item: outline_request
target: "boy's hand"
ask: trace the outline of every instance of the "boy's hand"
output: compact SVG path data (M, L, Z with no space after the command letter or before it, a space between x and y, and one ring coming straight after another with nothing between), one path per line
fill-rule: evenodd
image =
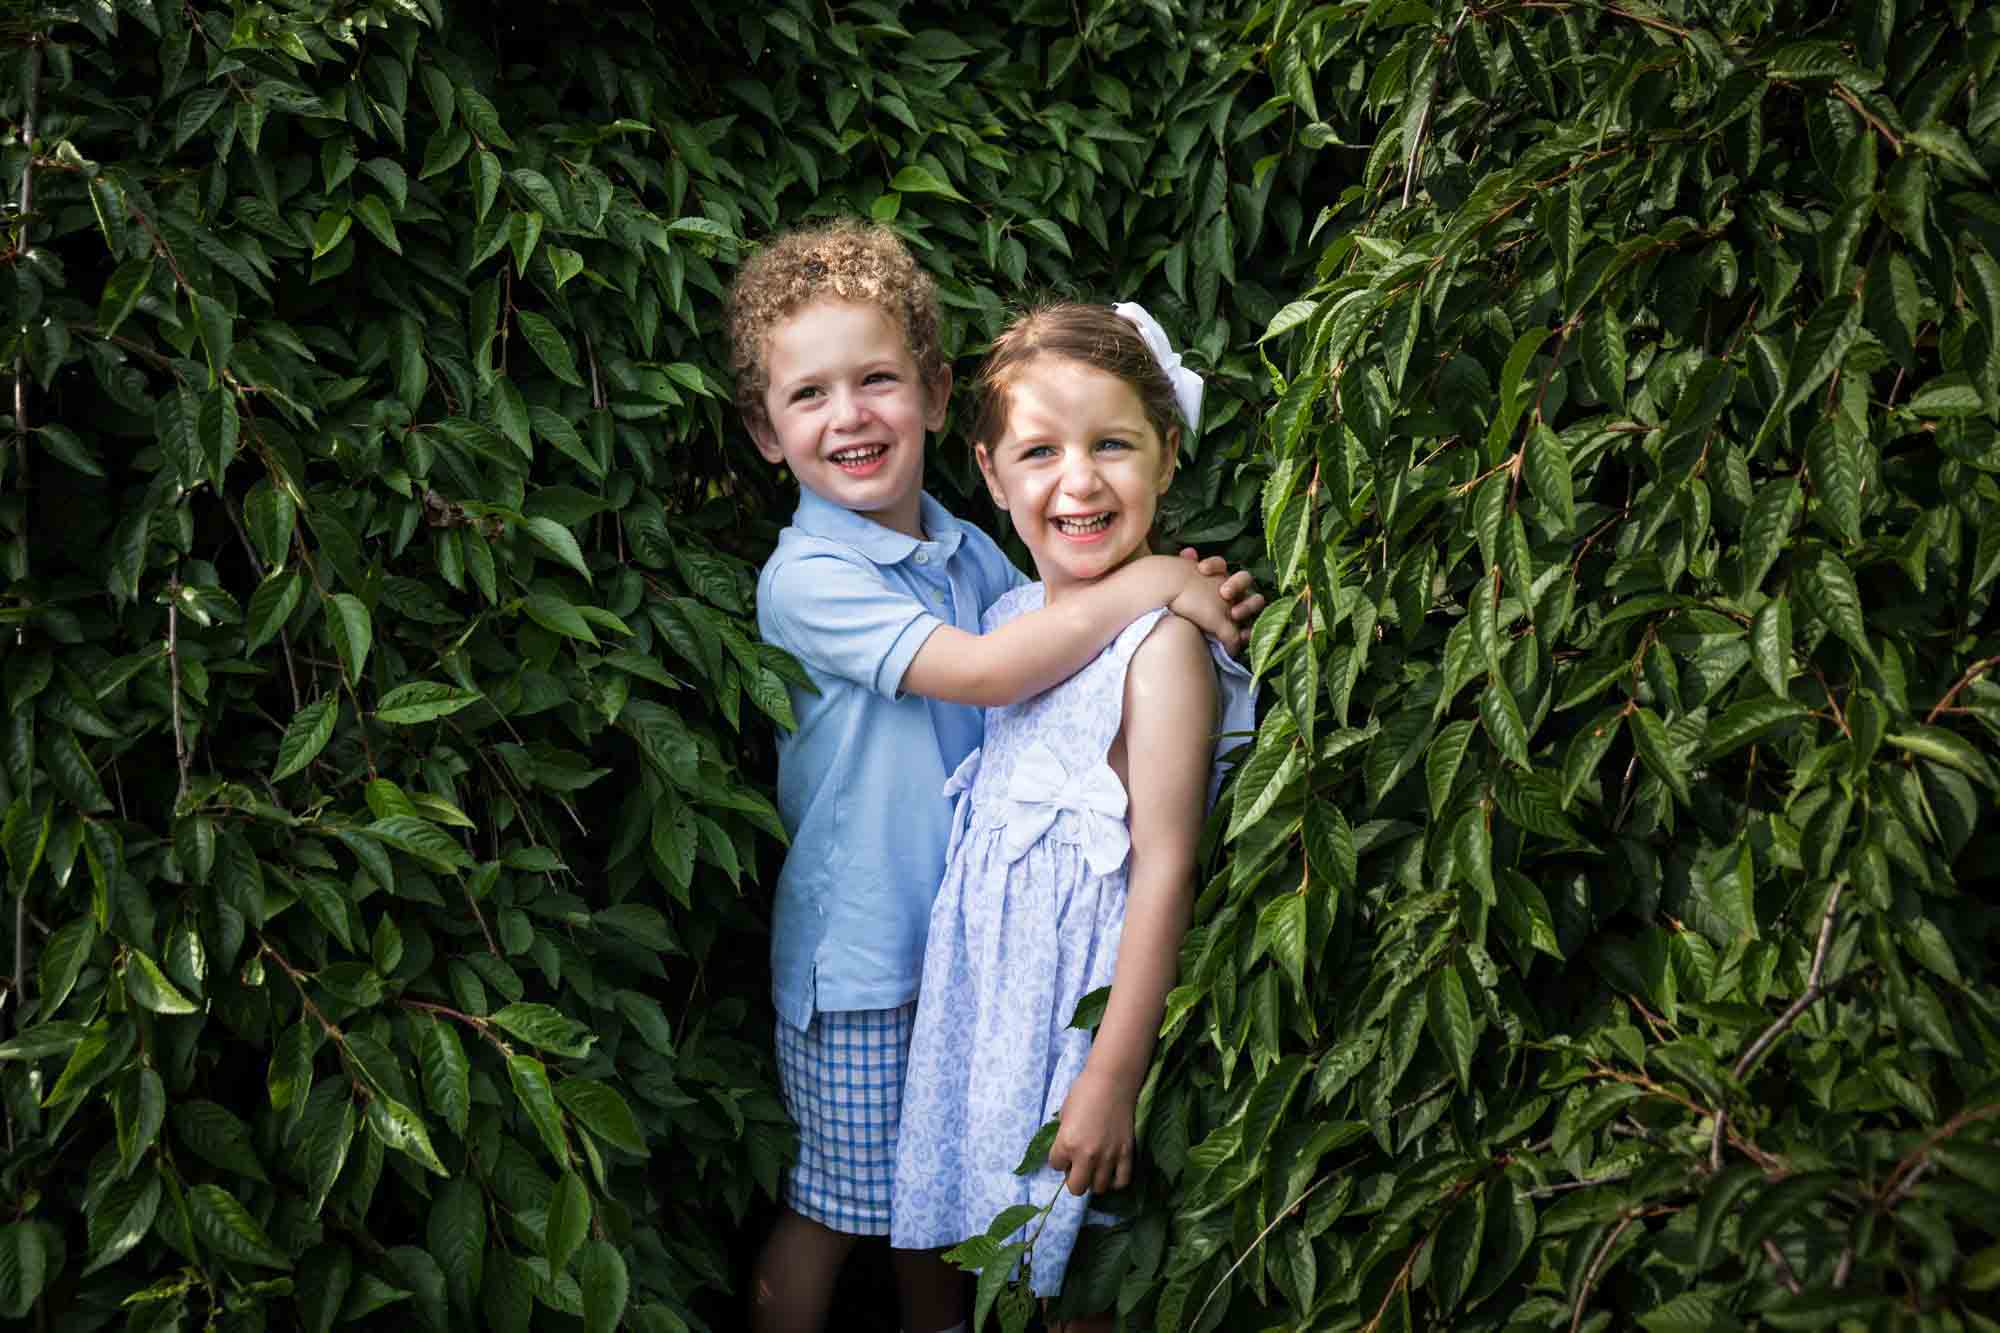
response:
M1230 616L1239 625L1249 625L1266 605L1266 599L1257 589L1254 579L1248 570L1241 570L1230 576L1227 560L1220 556L1201 557L1194 547L1183 547L1179 554L1182 558L1196 562L1199 570L1206 575L1227 575L1220 589L1223 599L1230 604Z
M1197 562L1189 559L1186 569L1188 577L1181 590L1167 605L1170 611L1190 621L1233 656L1240 655L1247 640L1245 622L1262 607L1264 599L1255 593L1245 596L1246 590L1254 586L1246 572L1228 576L1226 563L1218 556ZM1238 608L1249 607L1247 613Z
M1072 1086L1061 1109L1059 1130L1048 1152L1048 1165L1066 1174L1066 1186L1072 1194L1101 1193L1127 1186L1131 1180L1135 1148L1134 1135L1135 1100L1107 1078L1095 1077L1089 1063Z

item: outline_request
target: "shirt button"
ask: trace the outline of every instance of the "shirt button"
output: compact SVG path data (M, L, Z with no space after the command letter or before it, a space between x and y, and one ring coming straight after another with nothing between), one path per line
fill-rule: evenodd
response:
M927 565L930 561L930 557L928 552L922 549L918 549L915 553L914 559L916 564L923 565Z

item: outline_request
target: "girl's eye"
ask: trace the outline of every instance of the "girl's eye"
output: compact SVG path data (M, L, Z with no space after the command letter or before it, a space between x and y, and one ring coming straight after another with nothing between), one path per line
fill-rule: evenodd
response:
M1129 442L1113 437L1109 437L1099 441L1097 447L1102 450L1127 450L1132 447Z
M897 381L898 377L894 372L886 371L877 371L869 374L865 379L865 383L874 383L885 382L892 383Z

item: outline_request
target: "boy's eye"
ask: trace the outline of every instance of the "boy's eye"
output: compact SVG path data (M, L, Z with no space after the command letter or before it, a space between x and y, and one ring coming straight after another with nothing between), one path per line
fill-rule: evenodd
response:
M1031 445L1023 450L1021 456L1025 459L1033 459L1052 456L1054 452L1052 445Z
M870 373L865 379L865 383L896 382L899 377L893 371L876 371Z
M1107 437L1098 442L1097 447L1101 450L1126 450L1132 447L1130 443L1122 439L1114 437Z
M794 402L802 401L817 396L820 392L817 386L801 386L792 392L790 400Z

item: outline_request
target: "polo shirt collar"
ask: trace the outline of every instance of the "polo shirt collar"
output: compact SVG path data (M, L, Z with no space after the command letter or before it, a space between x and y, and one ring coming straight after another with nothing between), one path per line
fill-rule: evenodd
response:
M836 504L803 487L792 523L807 533L852 546L877 565L892 565L905 560L918 549L919 541L862 515ZM963 526L946 508L927 493L920 494L920 518L930 542L947 559L954 555L964 536Z

